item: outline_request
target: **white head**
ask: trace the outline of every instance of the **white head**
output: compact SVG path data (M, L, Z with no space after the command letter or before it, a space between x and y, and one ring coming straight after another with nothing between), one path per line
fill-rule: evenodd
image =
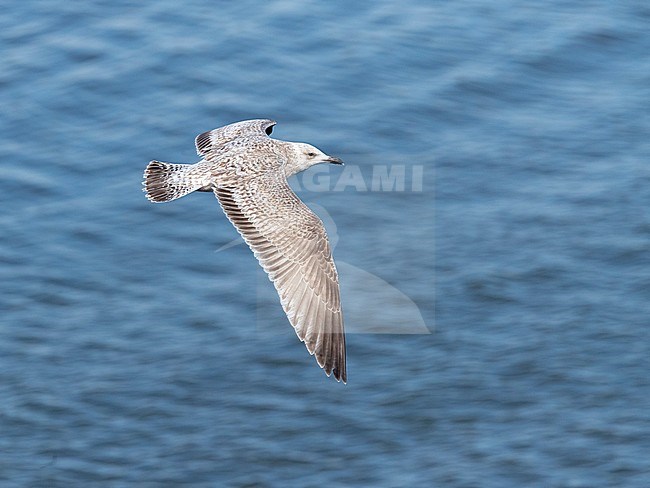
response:
M329 163L342 165L344 163L338 158L329 156L313 146L305 143L290 142L288 148L288 158L285 170L287 177L295 174L319 163Z

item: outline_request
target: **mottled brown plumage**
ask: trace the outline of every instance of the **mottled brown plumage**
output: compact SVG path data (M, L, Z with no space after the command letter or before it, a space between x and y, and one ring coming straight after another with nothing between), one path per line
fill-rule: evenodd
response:
M197 152L204 159L193 165L174 164L152 161L145 170L143 183L147 198L154 202L168 202L194 191L213 191L226 215L249 246L275 286L283 308L298 336L328 375L333 374L337 380L347 381L345 342L338 277L325 230L321 220L296 196L287 183L288 177L315 164L326 162L342 164L339 159L328 156L311 145L276 140L269 137L275 121L261 119L240 122L200 134L195 140Z

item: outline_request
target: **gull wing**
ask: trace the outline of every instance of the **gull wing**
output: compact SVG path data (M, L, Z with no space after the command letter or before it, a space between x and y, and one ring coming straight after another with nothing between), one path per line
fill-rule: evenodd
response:
M225 213L249 246L276 288L283 308L298 336L329 377L332 372L337 380L347 381L345 339L340 299L339 281L325 229L321 221L297 196L290 188L284 175L268 173L260 176L248 178L232 186L216 188L214 192Z
M195 143L198 155L210 160L212 154L216 153L226 144L239 137L266 136L270 135L276 122L269 119L255 119L235 123L199 134L195 139Z

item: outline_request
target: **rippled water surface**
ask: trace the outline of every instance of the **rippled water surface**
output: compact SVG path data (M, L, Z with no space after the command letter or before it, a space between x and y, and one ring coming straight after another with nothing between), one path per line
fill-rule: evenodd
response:
M650 10L645 2L428 2L174 2L27 1L9 3L0 16L0 178L0 485L7 486L254 486L647 487L650 483L650 212ZM300 344L248 248L233 242L238 236L209 193L195 194L166 205L151 205L140 191L141 172L150 159L194 163L193 137L201 131L256 116L277 119L275 138L309 142L349 163L296 179L292 184L327 224L341 276L348 331L348 386L327 378ZM382 174L394 176L396 186L379 184Z

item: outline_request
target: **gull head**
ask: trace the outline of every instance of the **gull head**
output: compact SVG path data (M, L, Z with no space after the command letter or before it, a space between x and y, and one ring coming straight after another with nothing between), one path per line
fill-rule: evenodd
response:
M288 159L285 168L286 176L290 176L305 170L314 165L322 163L327 163L343 165L343 161L339 158L327 155L317 148L309 144L303 143L290 143Z

